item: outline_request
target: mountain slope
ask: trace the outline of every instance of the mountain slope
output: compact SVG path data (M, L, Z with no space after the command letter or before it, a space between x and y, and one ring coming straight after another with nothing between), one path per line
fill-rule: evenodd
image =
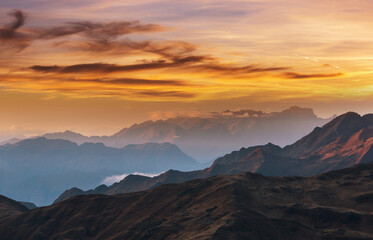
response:
M0 147L0 173L4 172L5 177L1 176L0 187L0 193L17 200L33 202L40 206L51 203L64 190L75 186L86 189L96 186L106 177L119 174L136 172L151 173L157 173L165 171L169 168L184 170L191 170L200 168L200 164L185 154L175 145L168 143L152 143L137 145L130 145L120 149L107 147L101 143L85 143L80 145L66 140L54 140L42 138L24 140L15 144L8 144Z
M0 196L0 218L10 216L24 212L28 210L28 208L20 203L1 195Z
M27 208L28 209L34 209L38 207L33 203L29 202L28 202L18 202Z
M312 239L344 240L351 239L373 239L373 172L373 164L369 164L347 169L331 172L309 178L295 177L265 177L259 174L243 173L232 176L220 176L178 184L168 184L148 191L107 196L99 195L79 196L51 206L32 210L19 215L0 219L0 235L5 239L130 239L260 239L264 240L271 239L285 240Z
M213 164L225 164L223 165L236 164L248 171L261 173L266 175L277 176L287 176L291 175L308 176L318 174L323 172L352 166L356 164L369 162L373 161L371 157L373 142L373 114L369 114L362 116L355 113L346 113L336 118L321 128L316 128L309 134L296 142L281 149L271 144L243 149L238 152L234 152L216 160Z
M43 135L49 139L64 139L75 142L80 144L86 142L101 142L108 146L115 147L122 147L129 144L139 144L151 142L163 143L164 142L170 142L175 144L181 148L181 150L194 158L201 161L210 161L224 154L240 147L265 144L271 142L283 146L291 143L308 133L317 126L322 126L330 120L318 118L314 113L312 109L296 107L292 107L281 112L265 113L258 111L249 110L231 111L228 110L221 113L208 113L204 116L196 117L177 117L164 120L150 121L146 121L123 129L111 136L97 136L87 137L80 134L69 131Z
M107 188L100 188L100 191L92 190L81 194L92 194L96 193L103 194L124 193L149 189L165 183L178 183L198 178L205 178L221 174L235 174L241 172L254 172L269 176L310 176L333 170L350 167L356 164L373 162L373 119L372 114L361 116L355 113L346 113L333 120L321 128L317 128L311 133L295 143L284 148L270 144L240 149L215 160L211 167L199 171L187 172L169 171L153 178L142 178L134 183L126 179ZM55 201L60 201L73 196L68 190Z
M24 139L16 138L13 138L0 142L0 145L13 144L17 143L23 140Z
M335 141L339 141L340 142L335 144L342 144L347 143L349 139L355 136L357 140L366 141L372 137L373 125L373 114L369 114L362 116L356 113L350 112L338 117L321 128L315 128L313 132L304 137L293 144L284 148L285 154L291 156L299 158L305 158L317 154L322 154L325 146L332 146Z

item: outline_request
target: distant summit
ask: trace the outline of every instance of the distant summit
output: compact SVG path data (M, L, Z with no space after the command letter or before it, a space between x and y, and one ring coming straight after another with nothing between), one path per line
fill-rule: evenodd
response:
M279 113L277 114L279 115L287 117L293 116L294 117L308 118L312 119L313 118L317 118L317 116L311 108L302 108L297 106L293 106L287 109L286 109ZM276 114L275 112L274 114Z
M129 144L141 144L150 142L161 143L168 142L173 143L180 147L184 152L196 159L202 161L210 161L224 154L240 147L265 144L269 142L282 146L290 144L312 131L315 127L325 125L330 119L319 119L310 108L303 108L294 106L279 112L265 113L261 111L247 110L232 111L228 110L219 113L215 112L198 117L182 117L170 118L165 120L147 121L124 128L111 136L97 136L87 137L80 134L69 131L58 133L51 133L43 136L49 139L64 139L81 144L85 142L103 142L106 146L117 147L123 147Z
M0 145L10 144L14 144L18 142L23 140L24 139L16 138L11 138L11 139L1 142L0 141Z

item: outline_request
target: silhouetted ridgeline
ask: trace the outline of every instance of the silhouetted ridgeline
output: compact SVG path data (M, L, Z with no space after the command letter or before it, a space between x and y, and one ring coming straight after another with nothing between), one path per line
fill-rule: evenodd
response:
M180 184L167 184L152 190L127 194L78 196L51 206L17 213L7 217L0 217L0 235L4 240L23 239L126 239L130 240L147 239L255 239L268 240L272 239L285 240L337 240L369 240L373 239L373 164L368 164L307 178L297 177L265 177L259 174L243 173L231 176L218 176L206 179L195 180Z
M185 154L175 145L168 143L151 143L139 145L129 145L120 149L108 147L101 143L85 143L80 145L66 140L55 140L42 138L24 140L15 144L11 144L0 146L0 193L17 200L27 201L35 203L40 206L52 203L63 190L76 186L84 189L91 188L98 185L105 177L119 174L136 172L151 173L157 173L165 171L171 168L183 170L201 169L201 165Z
M333 170L349 167L363 163L373 162L373 114L362 116L355 113L346 113L336 118L321 128L316 128L309 134L293 144L283 148L270 144L240 149L217 159L210 167L203 170L188 172L183 172L172 170L166 172L156 177L142 177L130 175L120 182L108 187L104 186L84 192L80 192L77 194L113 194L147 190L166 183L181 183L192 179L205 178L221 174L235 174L241 172L254 172L269 176L310 176ZM55 201L58 202L75 195L71 190L67 190Z

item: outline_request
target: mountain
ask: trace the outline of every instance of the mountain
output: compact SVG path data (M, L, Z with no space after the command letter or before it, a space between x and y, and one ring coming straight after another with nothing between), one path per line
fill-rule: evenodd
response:
M309 134L292 145L288 146L284 149L287 155L289 155L300 158L306 158L315 155L322 155L326 151L335 150L339 148L342 151L343 146L358 145L360 150L366 150L365 147L360 145L365 143L367 146L371 144L373 132L373 114L369 114L362 116L353 112L349 112L336 118L322 128L317 127ZM355 152L348 151L352 154L355 154Z
M265 177L259 174L243 173L231 176L223 175L205 179L195 180L180 184L167 184L148 191L114 195L99 195L79 196L47 207L31 210L17 215L0 218L0 236L4 239L121 239L224 239L299 240L373 240L373 164L368 164L306 178L302 177Z
M33 202L40 206L51 203L63 190L76 186L84 189L88 189L98 185L106 177L126 173L140 172L147 173L158 173L163 172L170 168L182 170L190 170L197 169L201 167L196 161L185 154L175 145L168 143L150 143L138 145L129 145L121 149L108 147L101 143L85 143L80 145L66 140L55 140L43 138L36 138L21 141L15 144L8 144L0 147L0 193L17 200Z
M221 174L235 174L241 172L253 172L262 174L268 176L310 176L333 170L344 168L363 163L373 162L373 114L362 116L355 113L346 113L336 118L321 128L316 128L308 135L293 144L283 148L269 143L269 144L240 149L217 159L214 162L210 167L203 170L188 172L183 172L171 170L153 178L130 176L127 177L120 182L108 187L102 187L84 192L78 194L105 194L124 193L143 190L150 189L165 183L181 183L192 179L205 178ZM69 189L56 198L56 202L64 200L74 195Z
M4 217L15 215L26 211L29 209L27 207L18 202L1 195L0 196L0 219Z
M27 208L28 209L34 209L38 207L33 203L29 202L28 202L18 202Z
M9 139L5 141L0 142L0 145L13 144L17 143L23 140L24 139L16 138L13 138Z
M304 176L309 176L332 170L344 168L359 164L373 161L372 148L373 150L373 114L369 114L362 116L351 112L339 116L322 127L317 127L309 134L294 143L283 148L271 144L243 149L237 152L234 152L216 160L213 165L223 165L227 168L231 169L236 168L272 176L289 176L293 175Z
M140 144L150 142L156 142L158 143L169 142L173 143L180 147L182 151L191 156L195 159L203 162L210 161L240 147L265 144L271 142L284 146L293 142L312 131L317 126L322 126L330 120L318 118L314 113L312 109L296 107L292 107L281 112L265 113L261 111L248 110L232 111L228 110L220 113L208 113L200 117L177 117L164 120L148 121L125 128L111 136L95 136L89 137L69 131L57 133L51 133L43 136L49 139L64 139L81 144L85 142L100 142L112 147L122 147L129 144Z
M61 139L66 140L77 143L78 144L82 144L86 142L91 142L87 140L89 139L89 138L81 134L70 131L68 130L64 132L50 133L44 134L43 137L47 139Z

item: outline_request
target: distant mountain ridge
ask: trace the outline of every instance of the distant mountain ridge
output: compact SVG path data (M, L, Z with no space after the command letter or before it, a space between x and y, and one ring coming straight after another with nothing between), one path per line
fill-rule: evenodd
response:
M48 139L41 137L42 138L27 139L14 144L9 144L0 146L0 193L8 196L14 199L33 202L40 206L51 203L62 191L68 188L79 185L79 187L87 189L97 185L106 177L119 174L136 172L151 173L156 173L163 172L171 168L183 170L201 169L201 165L193 159L182 152L177 146L170 143L150 143L138 145L129 145L123 148L115 148L107 147L101 143L84 143L80 145L66 140L56 139Z
M155 142L159 143L168 142L176 144L184 152L197 160L204 161L211 161L224 154L240 147L265 144L271 142L284 146L293 142L312 131L317 126L322 126L330 120L318 118L310 108L291 107L281 112L265 113L261 111L247 110L232 111L228 110L220 113L209 113L208 116L194 117L182 117L170 118L165 120L147 121L125 128L116 133L111 136L93 136L89 137L69 131L45 134L44 137L51 139L64 139L81 144L85 142L103 142L106 146L117 147L122 147L129 144L141 144L149 142Z
M312 177L268 177L252 173L242 173L231 176L223 175L205 179L194 180L179 184L168 184L146 191L106 196L100 195L78 196L50 206L27 211L6 217L0 217L0 236L5 240L22 239L26 240L37 239L113 239L137 240L142 239L164 240L175 239L222 239L301 240L373 240L373 163L326 173Z
M183 172L171 170L152 178L147 177L129 176L124 179L120 182L108 187L104 186L85 192L81 192L78 194L113 194L140 191L153 188L162 184L171 183L181 183L192 179L205 178L221 174L235 174L241 172L253 172L262 174L268 176L310 176L333 170L350 167L357 164L373 162L373 114L361 116L355 113L346 113L336 118L321 128L316 128L311 133L294 143L283 148L272 144L263 145L240 149L215 160L211 166L203 170L188 172ZM74 195L68 190L57 198L56 203Z

